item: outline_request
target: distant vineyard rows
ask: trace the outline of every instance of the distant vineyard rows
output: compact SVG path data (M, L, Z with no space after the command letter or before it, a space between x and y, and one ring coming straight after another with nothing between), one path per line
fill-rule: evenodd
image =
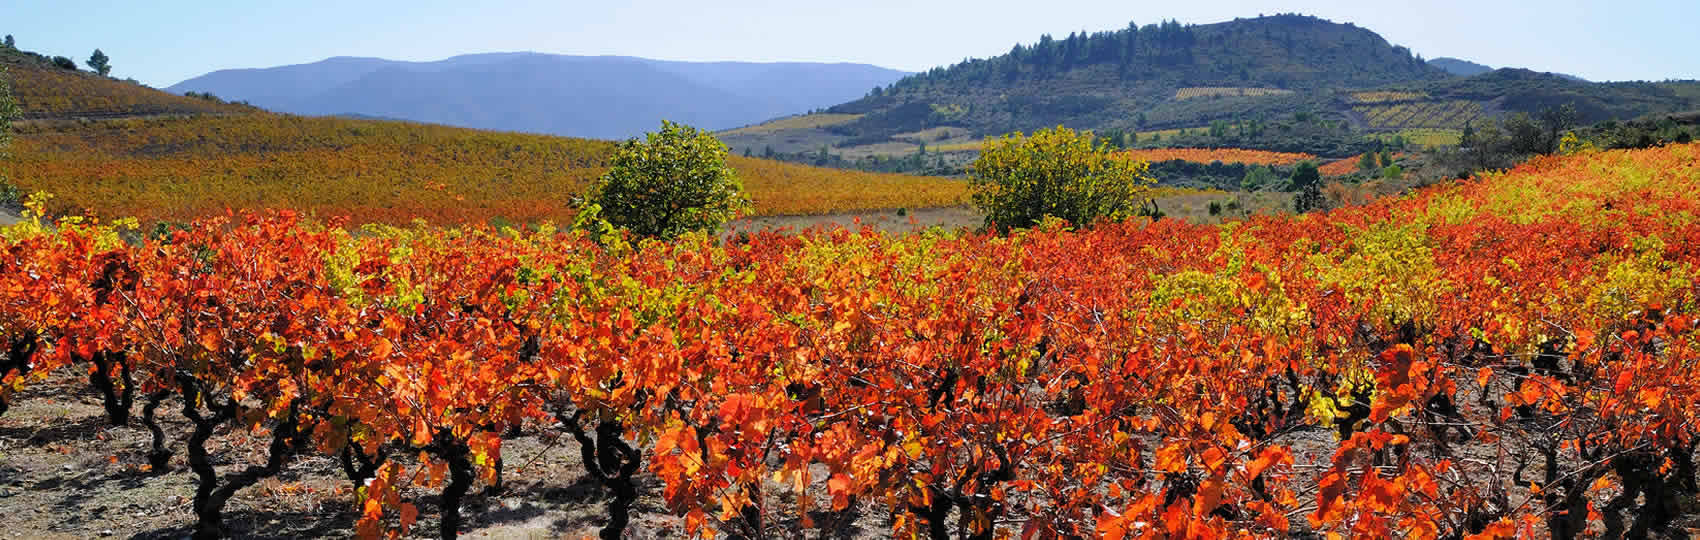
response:
M1370 127L1376 129L1427 128L1460 128L1469 122L1477 120L1484 114L1484 109L1479 103L1461 100L1444 101L1412 102L1386 105L1361 105L1352 107L1354 111L1364 116Z
M1126 150L1118 153L1122 157L1153 162L1176 160L1208 164L1213 162L1230 163L1241 163L1253 165L1275 165L1284 166L1317 158L1309 154L1240 149L1172 148Z
M1248 97L1274 95L1285 95L1295 93L1290 90L1271 88L1212 87L1187 87L1177 89L1174 99L1181 100L1204 97Z

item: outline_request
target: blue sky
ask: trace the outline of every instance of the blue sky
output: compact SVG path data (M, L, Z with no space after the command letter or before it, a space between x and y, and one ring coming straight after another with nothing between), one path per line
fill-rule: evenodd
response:
M1015 42L1031 42L1044 32L1060 37L1077 30L1104 30L1174 18L1187 23L1207 23L1279 12L1299 12L1366 27L1427 57L1454 56L1498 67L1511 66L1570 73L1595 80L1700 78L1700 0L1498 2L1494 0L1401 2L1396 0L1287 2L1280 4L1234 0L1138 2L1123 0L873 0L824 2L812 0L445 1L435 0L150 1L0 0L0 33L15 35L21 48L83 61L98 46L111 57L115 75L162 87L216 69L306 63L332 56L370 56L407 60L435 60L463 53L524 50L566 54L614 54L678 60L819 61L867 63L912 71L1006 52Z

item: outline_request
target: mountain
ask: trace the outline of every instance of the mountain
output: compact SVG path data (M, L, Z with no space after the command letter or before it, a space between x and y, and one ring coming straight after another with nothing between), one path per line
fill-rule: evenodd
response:
M1037 43L1015 46L1008 54L928 70L813 116L784 119L720 134L733 150L824 163L835 155L864 167L867 161L942 152L960 163L986 137L1061 125L1116 136L1138 133L1123 143L1221 145L1342 157L1361 152L1368 134L1401 132L1414 129L1456 132L1471 122L1515 112L1538 113L1542 108L1575 102L1583 122L1700 108L1689 83L1600 83L1524 70L1494 70L1452 58L1428 62L1365 28L1303 15L1284 14L1210 24L1184 25L1174 22L1095 33L1079 32L1062 39L1042 36ZM1455 76L1450 69L1489 69L1470 77Z
M965 61L914 75L858 99L831 108L827 112L854 117L804 134L785 131L725 137L733 148L783 153L818 151L803 144L846 148L907 142L910 151L923 142L934 148L970 144L982 137L1059 125L1090 130L1155 130L1202 127L1218 120L1230 121L1331 109L1326 91L1445 79L1450 75L1366 29L1303 15L1276 15L1211 24L1183 25L1174 21L1093 33L1081 32L1059 39L1046 35L1033 44L1016 45L1007 55Z
M863 64L713 62L677 62L613 56L572 56L535 53L490 53L458 56L434 62L406 62L372 58L337 57L309 64L268 68L222 70L187 80L166 89L176 93L199 92L245 101L274 111L311 115L357 115L401 119L477 128L614 139L654 130L664 118L708 129L731 128L841 103L901 78L907 73Z
M1492 67L1461 59L1446 57L1440 57L1428 60L1428 63L1449 73L1460 76L1471 76L1494 71Z
M1494 71L1495 68L1485 65L1460 59L1445 57L1441 57L1429 60L1429 64L1444 70L1451 74L1468 77ZM1586 83L1590 81L1581 77L1562 73L1549 73L1555 76L1573 81Z

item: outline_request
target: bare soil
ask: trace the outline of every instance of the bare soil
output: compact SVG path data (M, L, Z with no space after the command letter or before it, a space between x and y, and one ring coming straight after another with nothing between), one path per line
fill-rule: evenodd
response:
M0 515L6 520L0 538L44 539L113 538L151 539L184 538L193 530L194 475L188 470L181 441L191 426L174 409L182 405L174 399L161 406L161 421L177 452L166 471L147 471L148 432L142 426L110 427L96 394L81 378L63 372L14 396L13 406L0 420ZM486 494L476 485L462 507L462 538L595 538L606 517L607 493L585 474L572 438L529 432L504 442L505 486L499 493ZM353 488L333 458L307 453L286 466L282 474L238 492L225 509L226 526L233 538L350 538L356 518ZM638 478L640 495L626 539L685 538L682 521L666 508L659 479L645 473ZM263 463L267 441L222 429L208 445L220 474ZM403 495L422 512L409 537L435 538L440 517L436 492L414 488ZM862 517L822 537L858 539L884 537L891 523L878 513L858 512ZM802 534L793 507L776 505L769 508L792 508L772 516L774 526ZM790 497L787 487L776 483L768 488L776 502ZM818 509L830 504L823 488L810 490Z

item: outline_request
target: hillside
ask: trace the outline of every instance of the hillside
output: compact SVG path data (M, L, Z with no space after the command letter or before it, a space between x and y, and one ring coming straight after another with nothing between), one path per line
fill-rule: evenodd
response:
M168 114L237 113L252 111L251 107L198 98L175 95L150 88L138 83L109 78L90 72L56 66L48 57L25 51L0 47L0 66L10 73L13 91L25 120L75 118L106 118Z
M925 150L970 155L982 137L1059 125L1105 133L1140 133L1141 145L1232 145L1337 158L1361 153L1365 133L1403 133L1411 137L1449 130L1448 139L1468 123L1515 112L1538 113L1542 108L1574 102L1586 122L1700 108L1688 83L1592 83L1564 76L1503 69L1460 78L1442 68L1459 66L1451 59L1429 62L1363 28L1300 15L1280 15L1193 26L1171 23L1041 40L990 59L976 59L918 74L858 99L828 109L827 123L798 118L721 134L734 149L764 155L769 152L792 159L812 159L823 151L851 161L909 156ZM1148 137L1175 130L1228 132L1230 137ZM964 162L964 155L950 155L945 161Z
M1430 59L1429 64L1455 75L1464 76L1472 76L1494 71L1493 67L1461 59L1445 57ZM1550 73L1559 77L1579 82L1591 82L1581 77L1562 73Z
M1494 71L1492 67L1469 61L1455 58L1443 57L1428 60L1429 64L1454 75L1463 76L1471 76Z
M679 62L608 56L594 57L523 53L491 53L459 56L434 62L404 62L373 58L337 57L309 64L257 69L220 70L170 86L172 93L199 92L246 101L273 111L310 115L359 115L427 122L464 127L610 139L628 138L655 128L663 118L709 129L733 128L841 103L903 77L907 73L861 64L711 62Z
M414 123L254 113L240 115L127 119L92 122L50 122L24 126L14 143L8 179L27 192L41 190L53 193L55 211L89 210L104 216L136 216L148 221L180 221L234 209L287 207L324 216L348 216L355 222L406 223L417 217L433 223L566 221L572 217L569 201L602 172L614 144L604 141L485 131ZM731 159L760 215L814 214L877 208L945 206L961 203L966 184L954 180L827 169L735 156Z

